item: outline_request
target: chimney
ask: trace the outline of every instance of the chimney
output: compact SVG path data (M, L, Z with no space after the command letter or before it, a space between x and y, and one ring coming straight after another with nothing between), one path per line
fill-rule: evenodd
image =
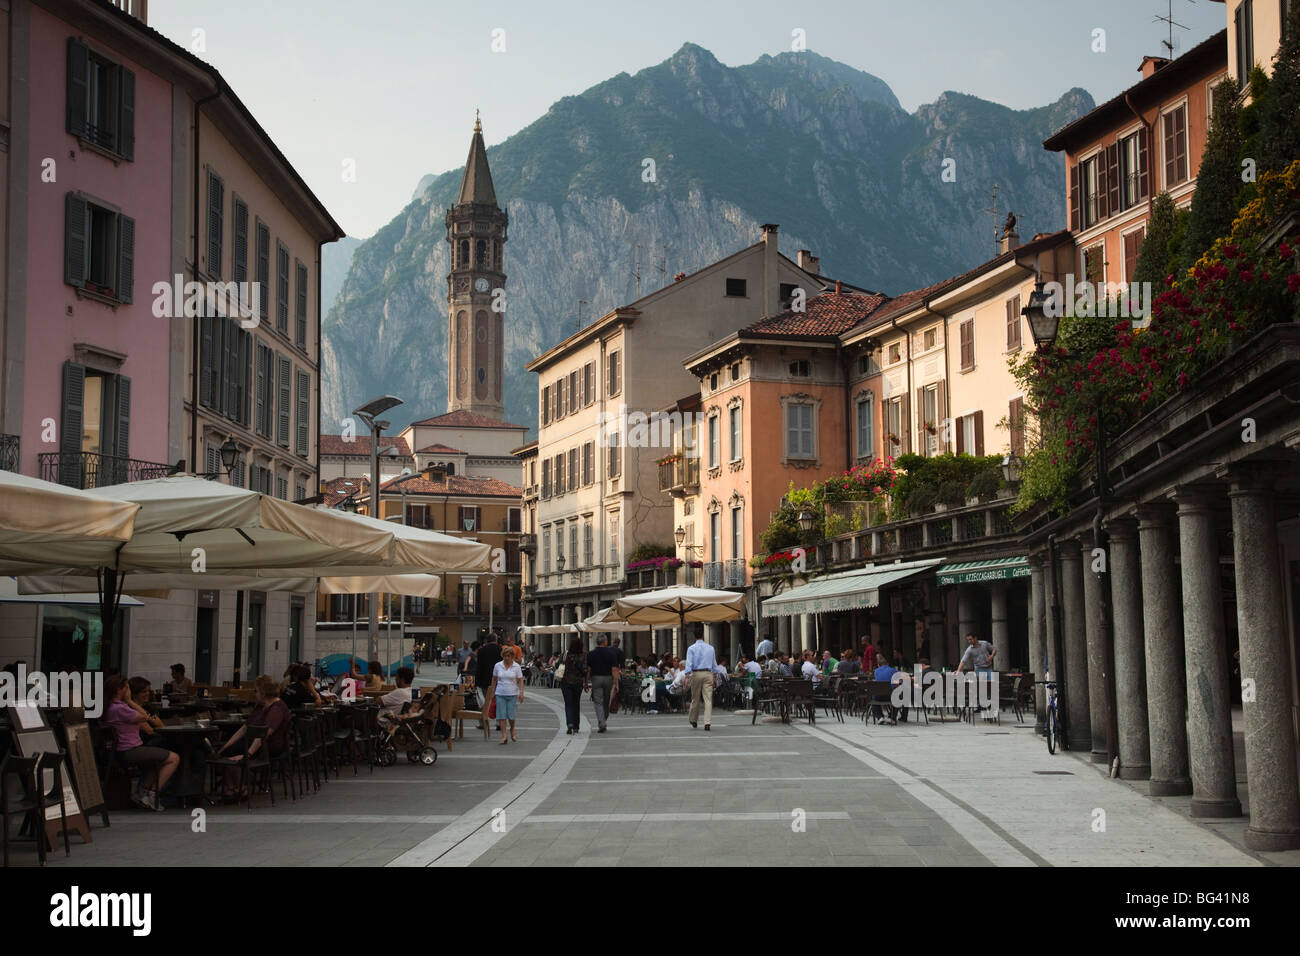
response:
M1002 234L999 239L1000 249L1000 253L1006 253L1020 246L1020 237L1015 231Z
M797 256L797 263L801 269L811 274L816 275L820 275L819 258L811 254L810 250L803 249L798 251Z
M1168 58L1149 56L1144 56L1139 70L1144 80L1150 77L1170 62Z
M842 280L836 280L835 285L835 294L838 295L842 294Z
M780 289L778 247L778 224L762 224L763 258L763 294L762 298L763 316L775 315L780 309Z

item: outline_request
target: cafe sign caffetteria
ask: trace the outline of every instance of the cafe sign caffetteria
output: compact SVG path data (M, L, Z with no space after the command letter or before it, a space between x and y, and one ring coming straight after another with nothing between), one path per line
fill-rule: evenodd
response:
M940 567L936 572L936 583L940 586L949 586L961 584L978 583L1029 577L1032 571L1026 558L1006 558L953 564Z

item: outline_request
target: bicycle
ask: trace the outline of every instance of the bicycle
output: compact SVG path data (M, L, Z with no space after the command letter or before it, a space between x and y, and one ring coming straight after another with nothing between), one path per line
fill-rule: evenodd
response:
M1063 750L1067 748L1066 741L1063 730L1059 707L1059 700L1056 690L1057 685L1055 681L1046 680L1035 682L1041 684L1046 688L1047 696L1045 707L1045 727L1049 754L1055 754L1058 747Z

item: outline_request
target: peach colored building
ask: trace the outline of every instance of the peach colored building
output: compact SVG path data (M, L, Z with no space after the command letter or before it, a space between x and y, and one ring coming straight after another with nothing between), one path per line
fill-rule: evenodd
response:
M1076 283L1083 280L1120 284L1131 281L1155 195L1167 191L1178 206L1189 207L1206 139L1215 87L1229 76L1227 31L1221 31L1175 59L1144 57L1141 66L1141 81L1053 134L1043 144L1047 150L1065 152L1068 223L1079 253L1073 269Z

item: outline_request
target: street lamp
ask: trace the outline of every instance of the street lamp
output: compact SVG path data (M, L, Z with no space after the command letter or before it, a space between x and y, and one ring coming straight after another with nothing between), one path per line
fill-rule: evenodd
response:
M351 413L367 425L371 433L370 454L371 463L370 480L370 517L379 518L379 477L380 435L391 423L377 419L379 415L404 402L389 394L369 401ZM370 595L369 608L368 635L370 659L374 659L378 651L378 593Z
M227 439L220 447L219 452L222 465L227 474L229 480L230 479L239 453L239 446L232 437Z
M798 524L801 531L806 534L812 531L815 521L815 517L811 511L805 508L798 513L797 520Z
M1004 458L1001 464L1002 473L1005 481L1009 485L1014 485L1019 483L1022 477L1023 465L1023 460L1012 450Z
M1117 753L1118 728L1115 701L1112 597L1108 579L1103 577L1098 581L1101 597L1100 617L1098 630L1103 652L1103 702L1105 709L1108 769L1114 766ZM1095 419L1096 506L1092 522L1093 546L1109 557L1108 539L1104 527L1105 511L1110 497L1104 415L1105 409L1103 397L1099 391L1096 401ZM1045 308L1048 298L1043 291L1043 283L1039 280L1022 312L1029 323L1036 346L1041 350L1050 349L1055 345L1059 331L1059 309L1054 316ZM1058 655L1058 671L1064 662ZM1067 353L1067 357L1078 357L1073 353Z

